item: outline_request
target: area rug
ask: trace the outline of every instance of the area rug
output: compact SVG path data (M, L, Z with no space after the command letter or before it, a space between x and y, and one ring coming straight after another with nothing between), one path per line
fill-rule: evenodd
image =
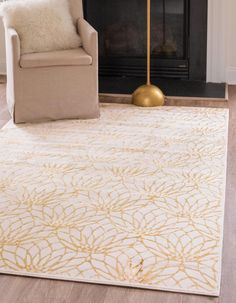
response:
M101 119L82 121L76 120L9 126L0 132L0 273L134 287L218 296L220 288L221 263L225 193L228 116L228 109L168 107L146 109L127 105L101 104Z

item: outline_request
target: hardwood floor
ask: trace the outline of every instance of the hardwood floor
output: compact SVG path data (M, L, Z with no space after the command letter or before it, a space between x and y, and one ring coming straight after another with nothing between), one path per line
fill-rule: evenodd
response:
M0 303L103 303L236 303L236 87L231 86L229 89L229 99L228 106L230 110L229 133L228 160L226 203L224 238L223 263L222 270L222 284L220 297L212 297L182 294L158 291L153 291L137 289L108 286L59 281L22 277L4 275L0 275ZM10 118L6 108L5 93L5 84L0 84L0 126L3 126ZM189 105L194 106L212 106L212 101L200 101L199 104L195 101L189 101ZM217 101L213 103L217 107L221 107L226 105ZM177 105L181 105L180 100ZM186 99L183 104L186 105Z
M6 81L6 76L2 75L0 75L0 83L5 83Z
M0 75L0 128L2 128L10 118L9 112L8 112L6 104L6 90L5 86L6 86L4 82L4 77L3 79Z

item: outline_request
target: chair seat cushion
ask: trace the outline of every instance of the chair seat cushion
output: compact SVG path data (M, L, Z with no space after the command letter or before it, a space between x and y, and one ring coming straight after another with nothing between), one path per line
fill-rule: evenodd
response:
M83 48L79 47L81 48L74 49L57 51L45 52L25 54L22 55L20 59L20 66L23 68L34 68L41 67L60 66L85 65L91 65L92 63L92 57L85 52Z

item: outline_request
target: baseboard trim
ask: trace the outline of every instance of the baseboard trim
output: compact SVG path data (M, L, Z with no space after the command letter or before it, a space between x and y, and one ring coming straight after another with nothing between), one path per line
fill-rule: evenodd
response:
M229 67L227 70L227 83L231 85L235 85L236 83L236 67Z

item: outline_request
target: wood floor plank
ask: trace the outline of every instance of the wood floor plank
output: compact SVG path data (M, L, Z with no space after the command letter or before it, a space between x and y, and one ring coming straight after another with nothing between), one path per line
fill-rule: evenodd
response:
M228 162L225 223L222 275L222 284L220 297L212 297L173 293L169 292L156 291L89 284L72 282L58 281L3 275L0 275L0 303L236 303L236 203L236 85L229 87L229 101L226 106L225 102L201 101L197 102L196 100L187 102L189 106L207 106L224 107L229 106L230 110L229 133ZM5 84L0 84L0 127L10 119L10 115L7 111L6 101ZM178 103L171 102L171 105L186 105L186 99L182 103L178 99Z
M219 303L236 303L236 88L235 86L230 88L230 100L229 105L230 113L229 128L228 151L228 165L227 178L226 201L225 217L224 236L223 261L222 268L222 280L221 295L219 299Z
M170 106L188 106L197 107L201 106L206 107L226 107L229 105L228 104L227 100L217 99L206 99L186 98L186 97L182 99L178 97L166 97L165 100L165 105ZM109 103L113 102L114 103L119 103L130 104L132 101L132 96L130 95L124 95L104 94L100 94L100 102Z
M64 302L69 303L73 303L77 302L86 303L103 303L104 301L109 287L102 285L89 284L81 283L74 283L71 294L69 296L67 301Z
M6 76L4 75L0 75L0 83L5 83L6 81Z
M6 84L4 83L0 83L0 128L2 128L10 119L10 115L7 108L6 99Z
M182 303L181 299L181 295L179 294L169 292L157 291L149 290L137 289L117 287L109 287L108 292L107 290L107 295L103 303L158 303Z

